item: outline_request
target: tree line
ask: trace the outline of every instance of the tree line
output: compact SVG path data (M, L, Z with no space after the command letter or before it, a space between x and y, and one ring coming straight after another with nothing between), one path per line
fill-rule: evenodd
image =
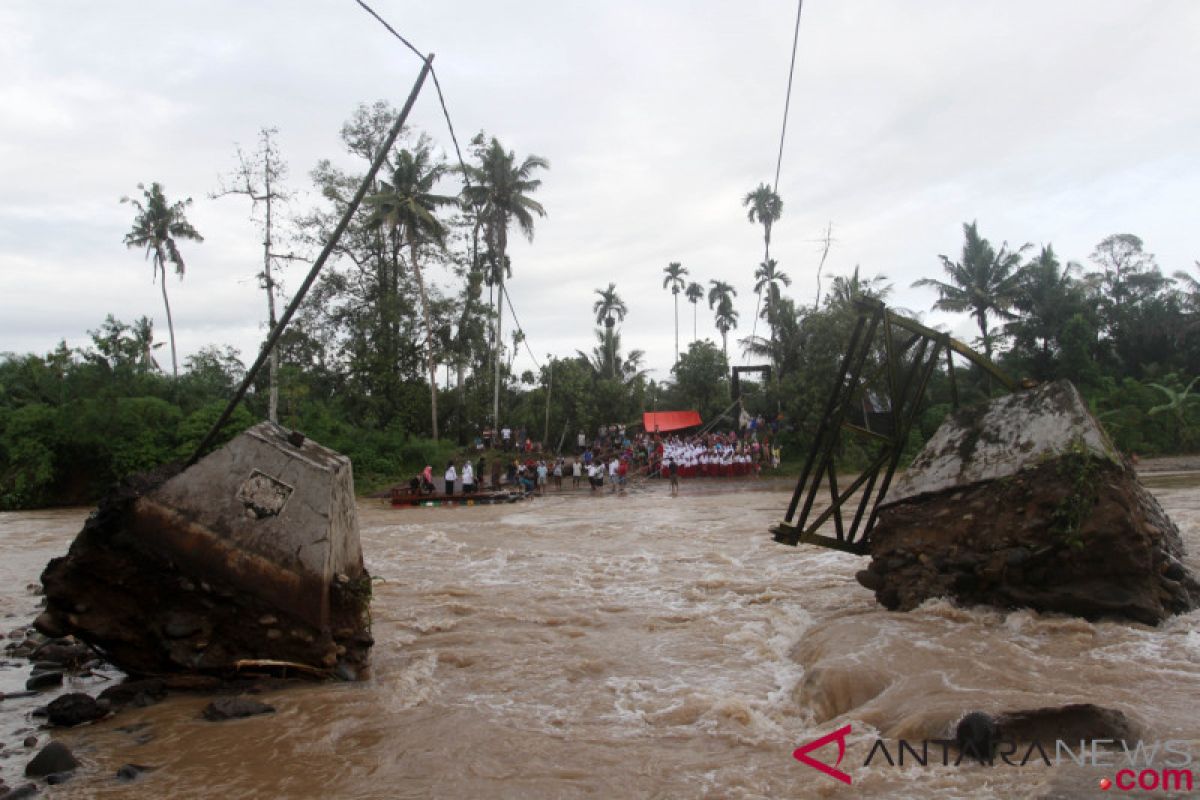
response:
M753 272L755 307L749 336L730 342L739 322L736 288L724 279L697 282L680 260L667 263L660 274L675 311L675 362L668 380L649 379L641 349L624 349L620 330L629 312L614 282L594 292L595 347L568 355L535 355L512 313L505 283L514 275L509 235L533 237L537 221L548 212L535 197L551 164L539 155L520 156L483 131L470 140L464 164L451 163L422 131L406 130L386 157L383 169L281 341L267 374L260 376L225 432L227 437L266 416L352 456L360 488L383 484L447 457L496 422L524 430L548 452L601 425L634 422L645 410L693 408L707 421L729 410L729 346L773 368L772 380L747 389L746 410L777 422L787 455L796 457L807 442L832 382L861 298L888 299L893 288L884 275L841 274L809 305L787 295L792 280L771 256L771 230L783 214L782 200L764 183L742 197L748 220L763 229L763 254ZM975 344L1012 374L1044 381L1064 376L1076 382L1121 447L1144 454L1188 452L1200 445L1194 378L1200 371L1200 283L1192 273L1164 274L1136 235L1106 237L1084 264L1061 261L1052 246L995 247L969 222L960 255L932 260L942 274L916 283L937 293L932 308L970 315L979 333ZM48 354L0 355L0 509L91 500L119 477L189 455L246 372L240 352L208 345L179 364L167 288L169 271L183 279L186 251L204 240L187 219L191 198L172 202L162 184L140 185L124 245L144 253L162 290L171 365L169 373L149 315L127 323L108 316L82 348L61 344ZM308 174L320 200L312 207L295 211L273 129L263 129L254 153L237 152L237 167L210 197L244 197L263 232L263 265L258 275L270 325L285 294L279 276L327 241L396 118L396 109L384 102L360 105L340 130L349 168L322 159ZM949 407L945 375L937 375L918 436L929 436ZM721 336L720 344L696 336L700 303L705 301ZM692 342L680 348L680 294L693 305ZM984 397L989 388L982 376L966 376L968 396ZM524 347L538 367L516 373L515 356Z
M1200 365L1200 267L1165 274L1137 235L1116 234L1099 241L1085 263L1062 260L1052 246L992 244L974 222L964 223L961 253L937 256L942 275L918 280L912 286L932 289L937 295L930 308L969 316L979 334L969 342L1014 378L1045 382L1064 378L1073 381L1120 449L1139 456L1191 453L1200 448L1200 394L1194 393ZM765 317L770 335L745 337L741 342L748 352L774 366L777 380L764 386L754 402L769 413L777 411L792 423L792 443L803 448L816 425L858 312L857 299L889 300L894 288L885 275L864 276L857 267L850 275L834 277L825 298L809 306L769 294ZM930 383L928 404L909 448L914 452L933 432L950 409L951 388L948 373L940 368ZM977 369L958 376L965 403L984 399L996 389ZM896 309L910 316L920 316L919 311Z

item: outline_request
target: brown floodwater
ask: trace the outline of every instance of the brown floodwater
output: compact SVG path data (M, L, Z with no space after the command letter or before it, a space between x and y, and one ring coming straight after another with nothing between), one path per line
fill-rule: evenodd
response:
M674 500L661 485L638 487L622 498L568 493L508 507L393 509L368 500L359 505L363 549L375 583L373 675L363 683L311 685L266 694L276 714L217 724L198 718L206 698L178 697L81 728L51 733L74 749L83 766L69 783L44 789L42 796L92 798L233 797L291 798L826 797L915 798L1102 797L1096 782L1114 768L1045 765L1035 759L1023 767L949 764L890 766L881 758L862 766L875 737L941 738L964 713L1090 702L1121 709L1141 726L1143 739L1185 739L1200 756L1200 611L1152 627L930 602L907 615L883 611L853 577L864 559L813 547L789 548L772 542L766 528L781 517L788 497L779 485L728 484L729 492L702 491L694 481ZM48 559L65 551L88 509L0 514L0 609L5 633L33 618L39 597L27 590ZM1184 534L1190 568L1200 572L1200 480L1192 475L1156 477L1147 481ZM42 699L0 701L0 778L17 785L29 754L20 744ZM847 724L852 726L844 768L854 776L849 787L792 759L795 747ZM29 664L0 669L0 691L22 688ZM126 762L155 768L134 784L118 784L113 773ZM97 693L105 681L92 677L73 685ZM833 745L813 755L832 764Z

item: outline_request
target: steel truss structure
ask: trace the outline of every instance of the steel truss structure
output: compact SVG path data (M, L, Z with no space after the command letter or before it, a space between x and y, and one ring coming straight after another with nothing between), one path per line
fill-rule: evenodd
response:
M958 340L891 311L882 302L866 299L857 301L859 314L816 434L783 521L770 529L776 542L794 546L800 543L815 544L855 554L866 554L878 511L887 493L913 425L921 411L929 381L944 357L949 379L952 405L957 410L959 401L953 357L956 353L974 364L1011 392L1018 384L998 369L993 363ZM858 477L843 489L838 486L838 455L843 430L878 444L878 450ZM830 505L814 516L814 505L823 483L828 486ZM834 525L834 537L817 532L831 518ZM856 502L850 501L861 490Z

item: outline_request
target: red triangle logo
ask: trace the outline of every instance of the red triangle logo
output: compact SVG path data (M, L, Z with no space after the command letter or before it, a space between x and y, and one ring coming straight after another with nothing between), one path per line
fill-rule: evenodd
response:
M852 783L852 779L850 775L836 768L842 761L845 755L846 747L845 737L851 732L851 725L847 725L831 733L821 737L794 750L793 757L797 760L815 769L848 785ZM832 742L836 740L838 747L838 757L833 767L809 757L808 753Z

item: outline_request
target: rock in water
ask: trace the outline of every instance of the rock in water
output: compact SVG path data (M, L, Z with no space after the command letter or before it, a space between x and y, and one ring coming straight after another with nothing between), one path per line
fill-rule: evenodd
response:
M858 577L888 609L910 610L930 597L951 596L964 603L1029 608L1086 617L1121 616L1150 625L1200 605L1200 585L1180 562L1183 547L1179 532L1108 439L1073 386L1065 380L997 399L952 415L940 427L887 497L870 538L871 564Z
M131 782L136 780L144 773L153 768L136 764L125 764L118 769L116 773L117 779L125 783Z
M981 763L986 763L992 760L999 734L996 722L987 714L980 712L973 712L968 714L957 724L955 732L955 741L960 753Z
M117 706L133 705L139 707L145 707L163 699L167 695L166 683L161 679L150 678L141 680L126 681L106 688L100 693L99 698Z
M220 721L271 713L275 711L274 707L251 699L240 697L227 697L211 702L202 712L203 717L210 721Z
M41 777L73 770L78 767L78 762L68 748L60 742L52 741L45 746L27 765L24 772L27 777Z
M239 660L271 660L297 663L331 671L342 661L364 675L371 644L368 616L371 583L362 561L350 460L307 439L293 445L285 428L264 421L184 471L141 476L122 485L102 501L64 557L52 559L42 576L48 606L36 623L41 630L72 634L104 652L114 664L133 675L231 671ZM276 618L276 636L257 620Z
M27 680L25 685L27 690L38 690L60 686L62 685L64 676L62 671L43 671L36 672Z
M1050 741L1061 740L1067 742L1090 741L1107 739L1113 741L1132 741L1140 737L1141 731L1121 710L1101 707L1093 704L1074 704L1064 706L1005 712L995 719L1002 738L1014 741Z
M58 697L47 706L47 717L50 725L60 727L71 727L102 718L107 715L107 709L90 696L84 693L69 693Z
M35 796L38 792L38 787L34 784L26 784L26 785L8 790L0 793L0 800L24 800Z

